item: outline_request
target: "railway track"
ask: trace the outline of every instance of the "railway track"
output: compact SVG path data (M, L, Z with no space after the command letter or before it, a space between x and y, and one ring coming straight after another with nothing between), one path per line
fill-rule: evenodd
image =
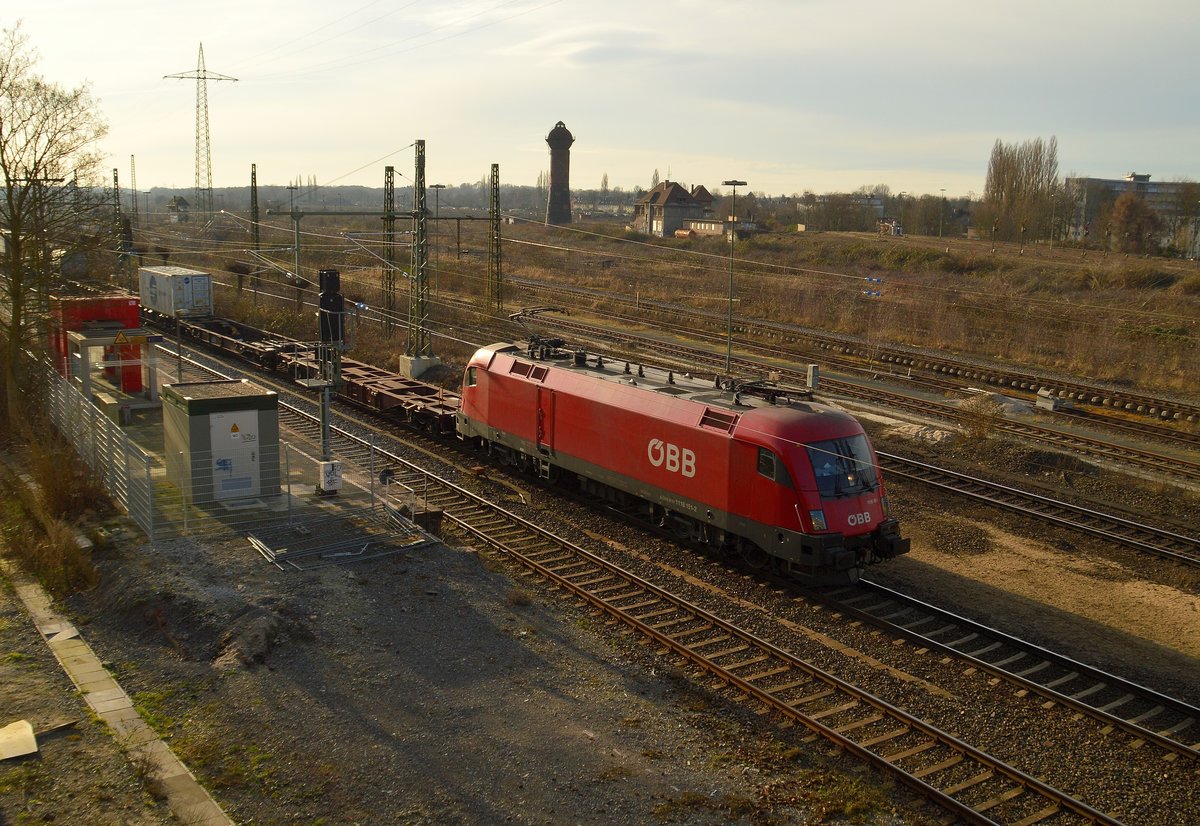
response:
M1192 566L1200 566L1200 538L1187 536L1170 530L1108 514L979 478L937 467L889 453L876 453L889 477L899 476L984 502L1138 549L1157 556Z
M1131 416L1154 416L1165 422L1200 423L1200 405L1069 382L946 358L858 341L850 337L820 333L773 322L753 322L769 332L767 338L790 342L809 340L821 351L823 364L866 376L876 376L901 367L907 372L889 374L909 384L939 392L966 393L964 382L972 380L995 386L1002 392L1034 400L1039 389L1051 390L1056 396L1110 409ZM1119 418L1081 409L1053 411L1065 421L1078 420L1141 437L1200 449L1200 431L1126 417ZM711 314L660 302L635 302L658 310L683 313L689 318L711 320ZM765 357L779 358L778 347L768 350L752 342L740 342L739 347L762 351ZM645 323L645 318L610 313L611 317L628 323L634 328ZM548 288L536 280L517 278L511 281L530 290ZM738 364L755 372L764 369L761 363L738 358ZM673 326L668 331L695 335L695 327ZM554 290L590 294L585 289L559 286ZM753 325L745 319L735 319L736 323L748 331ZM293 299L265 293L261 294L291 304ZM555 318L551 323L565 327L572 325ZM601 334L601 328L589 327L590 334ZM693 365L702 351L696 350L691 357ZM443 296L440 301L454 303L453 299ZM462 301L463 307L474 307L470 302ZM803 353L783 353L798 358Z
M1004 367L876 343L865 343L853 337L817 331L786 323L734 317L735 327L746 332L752 340L738 345L755 348L754 339L780 342L784 344L805 343L811 348L842 356L843 367L871 371L871 362L878 362L882 366L909 370L911 378L936 381L945 376L982 382L1005 392L1022 391L1032 394L1044 388L1065 399L1164 420L1195 424L1200 422L1200 404L1182 399L1165 399L1121 389L1091 385ZM726 319L724 314L676 304L623 297L616 300L639 309L684 319L673 331L688 334L696 333L697 321L723 336ZM572 292L595 299L594 291L541 282L535 279L510 278L511 283L536 291L552 291L556 297L564 292ZM634 326L645 323L645 314L620 318ZM615 297L605 292L605 299L611 302ZM803 356L803 353L784 353L788 356Z
M1194 482L1200 482L1200 463L1182 457L1170 456L1145 449L1026 422L998 417L991 423L996 430L1074 450L1099 459L1128 463L1161 476L1166 473ZM641 350L655 352L686 365L706 364L719 372L723 370L724 360L704 350L625 331L615 331L555 317L545 323L561 329L571 330L583 336L637 346ZM953 422L964 421L964 414L954 405L881 389L877 386L822 377L822 385L840 395ZM736 357L732 363L749 374L760 374L767 368L761 363ZM802 384L806 377L803 373L783 367L773 367L783 378Z
M993 482L940 468L895 455L880 453L880 459L890 474L897 475L1004 508L1029 515L1085 533L1129 546L1163 558L1190 565L1200 565L1200 540L1170 530L1099 512Z
M924 647L968 662L977 668L1014 685L1018 690L1033 693L1092 717L1105 726L1128 734L1134 749L1148 742L1171 759L1182 756L1192 761L1200 760L1200 709L1106 671L1075 660L870 581L862 580L854 586L810 596L846 616L857 618Z
M997 431L1068 449L1102 460L1125 463L1159 476L1166 474L1193 482L1200 481L1200 463L1180 456L1172 456L1110 440L1103 439L998 416L990 424ZM953 422L962 422L966 417L954 405L925 399L916 399L906 395L840 381L825 381L825 385L832 388L841 395L873 403L883 403L894 408L905 409L917 414L936 417Z
M418 493L461 531L522 567L529 574L538 575L641 636L647 642L697 668L724 686L784 718L803 726L890 775L963 820L972 823L1117 823L1113 818L943 730L839 678L632 573L454 483L335 427L336 451L342 461L359 464L361 470L378 471L385 459L393 483ZM281 402L281 418L287 426L314 437L321 425L310 415Z
M1100 415L1081 409L1054 411L1055 415L1066 421L1082 421L1090 425L1097 425L1141 437L1181 444L1194 448L1200 449L1200 432L1192 431L1185 431L1137 420L1122 419Z

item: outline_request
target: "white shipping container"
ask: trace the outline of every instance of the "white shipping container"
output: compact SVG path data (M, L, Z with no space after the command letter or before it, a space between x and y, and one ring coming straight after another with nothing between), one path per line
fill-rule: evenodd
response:
M213 314L213 301L211 277L210 273L175 266L140 267L139 274L139 292L142 306L165 316L186 318L207 316Z

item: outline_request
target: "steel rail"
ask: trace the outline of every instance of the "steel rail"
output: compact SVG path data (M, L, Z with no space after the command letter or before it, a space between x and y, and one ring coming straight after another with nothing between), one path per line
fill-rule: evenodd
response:
M444 519L611 616L783 716L801 724L899 780L969 823L1033 823L1067 811L1087 823L1116 824L1116 820L1067 794L775 646L458 485L391 453L375 448L336 424L331 429L341 439L355 442L410 474L409 487L422 483L445 492L434 499L442 504ZM984 814L1030 793L1048 804L1034 812L1026 805L1010 820L993 820ZM920 742L886 754L870 747L904 740L915 733ZM986 799L970 804L955 796L990 788L993 781L1004 788L991 790ZM872 732L889 725L898 726L872 738L854 739L848 732ZM925 754L924 763L910 771L898 763ZM821 720L867 711L834 727ZM932 781L942 772L957 779L939 787ZM309 419L313 416L281 401L290 414ZM963 764L975 764L968 779L963 779ZM791 698L801 688L806 696ZM706 654L701 649L720 645ZM717 662L735 656L733 663ZM751 674L735 673L753 667ZM930 764L932 754L942 758Z
M868 350L884 363L927 370L936 377L937 373L966 376L1004 388L1033 392L1042 387L1063 393L1082 402L1098 405L1103 398L1115 399L1114 407L1127 405L1166 412L1168 416L1200 418L1200 404L1186 400L1157 398L1151 395L1044 376L1003 367L923 352L901 346L866 343L851 336L817 331L786 323L757 319L735 318L735 325L749 330L754 327L785 340L814 342L820 348L844 347ZM715 323L724 319L713 312L688 306L642 299L637 302L637 308L676 314L686 318ZM532 290L553 289L557 294L566 291L587 296L591 292L586 288L542 284L534 279L513 279L513 283ZM627 316L621 320L644 324L644 319ZM694 326L680 329L695 333ZM626 297L624 304L635 303ZM753 341L744 344L755 348Z
M893 633L971 662L980 668L1017 684L1027 690L1076 709L1171 752L1197 757L1200 744L1190 745L1174 737L1200 719L1200 709L1124 678L1072 659L980 623L891 590L872 582L864 581L862 586L885 594L893 602L915 607L930 617L936 617L943 621L942 633L947 621L971 633L1001 641L1012 648L1033 654L1070 671L1073 677L1084 676L1105 687L1143 698L1144 704L1152 703L1175 712L1181 719L1166 729L1156 732L1140 724L1158 714L1146 712L1127 718L1023 676L1041 668L1031 668L1027 663L1020 673L973 655L914 630L913 626L927 623L928 619L899 625L871 610L858 607L834 594L824 594L820 599L833 603L843 612L888 629ZM897 473L996 505L1024 512L1071 527L1142 547L1144 543L975 492L963 490L956 482L991 488L1011 495L1121 524L1133 529L1154 532L1192 546L1200 545L1200 540L1156 529L1045 497L884 453L880 459L945 476L952 481L948 483L890 468L889 473ZM313 416L285 402L280 405L287 414L299 420L299 429L317 435L317 423ZM352 447L342 454L353 459L372 450L361 438L335 428ZM522 519L521 529L553 537L536 526ZM520 519L502 510L505 519ZM1089 696L1094 692L1082 690L1076 695ZM406 462L421 475L426 472Z
M1035 823L1066 809L1090 823L1117 823L1111 817L859 688L844 681L702 609L556 536L560 548L545 552L554 563L553 567L452 515L446 515L464 531L509 556L565 590L774 711L820 735L873 766L897 776L903 783L970 823L998 823L982 813L1030 790L1052 804L1012 822ZM922 779L955 767L968 758L985 770L964 781L940 788ZM992 779L993 774L1002 777L1012 785L973 806L952 796ZM948 752L942 760L908 772L896 763L931 749L936 745ZM884 754L869 747L889 743L915 731L927 738L924 742ZM869 730L885 718L903 727L857 742L846 732ZM859 709L860 703L873 712L833 727L820 721ZM827 707L806 714L800 707L824 701L838 692L844 697L821 703ZM704 655L699 649L719 644L725 647L713 655ZM786 700L787 693L802 687L806 692L800 699ZM716 660L735 655L739 658L733 665L721 665ZM559 549L572 552L568 560L555 555ZM746 677L734 672L752 667L756 670ZM587 560L583 569L569 559ZM527 528L552 537L530 523ZM525 522L520 517L508 513L510 520ZM813 690L824 684L829 690Z
M1192 480L1200 481L1200 462L1193 461L1028 423L997 417L992 424L997 430L1055 444L1067 446L1098 458L1122 461ZM894 407L957 422L965 418L964 414L953 405L926 399L917 399L901 393L883 390L877 387L865 387L857 383L823 377L821 382L841 395L876 403L883 402ZM692 364L705 363L719 370L723 360L700 349L663 341L631 332L606 330L582 323L553 319L553 325L614 341L623 341L683 358ZM785 367L773 368L751 360L734 358L735 364L760 372L765 369L776 369L781 374L799 382L806 378L803 373Z
M1200 761L1200 708L1133 681L897 591L865 578L853 586L828 593L810 592L808 598L928 648L965 661L1024 690L1080 712L1172 754ZM1177 715L1170 725L1156 731L1142 724L1168 710ZM1112 710L1125 705L1134 697L1141 699L1140 713L1124 718ZM1087 702L1088 697L1122 695L1120 704ZM885 596L886 601L865 608L855 604L873 596ZM1066 694L1057 687L1089 680L1090 684L1077 685L1073 694ZM1045 671L1050 664L1060 670L1046 674L1046 683L1030 678ZM935 639L957 631L959 638L950 643ZM1014 651L1043 660L1037 663L1014 655ZM1184 731L1193 731L1194 743L1181 739ZM935 627L930 633L916 628L929 625L933 620ZM975 652L958 647L970 643ZM855 594L849 600L840 596L845 593ZM1007 648L997 648L996 641ZM989 660L983 654L994 655Z
M1160 474L1166 473L1190 480L1200 480L1200 463L1177 457L1028 423L998 417L992 422L995 429L1012 434L1073 448L1097 458L1122 461L1154 470ZM924 399L916 400L904 395L834 380L827 380L825 384L833 386L843 395L873 402L885 400L887 404L957 422L967 417L953 405Z
M1130 546L1164 558L1194 566L1200 566L1200 539L1118 516L1104 513L1028 491L1024 491L988 480L937 467L896 455L876 451L882 466L889 476L899 476L1019 513L1027 514L1075 530Z

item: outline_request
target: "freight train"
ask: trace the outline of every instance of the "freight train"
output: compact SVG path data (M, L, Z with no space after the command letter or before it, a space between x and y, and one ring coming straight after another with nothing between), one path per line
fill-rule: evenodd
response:
M149 325L206 347L228 353L268 371L284 373L294 380L316 377L321 371L317 344L293 340L212 314L211 276L207 273L182 267L141 267L139 281L142 319ZM341 397L361 407L398 417L426 431L452 437L459 398L452 392L351 359L340 358ZM336 270L322 270L321 275L322 301L335 294L339 299L340 280ZM341 339L340 331L326 331L331 339Z
M850 415L768 382L701 381L664 370L611 362L534 339L527 351L506 344L478 349L465 370L456 428L458 435L519 469L567 482L609 504L673 531L681 538L740 556L753 567L772 565L813 584L855 580L864 566L906 553L910 547L890 513L876 455L860 423Z
M478 350L464 370L461 396L360 362L342 359L340 396L356 405L396 416L435 434L457 438L519 470L572 488L696 544L741 557L751 567L773 566L813 584L854 581L865 566L902 555L910 549L890 511L876 455L860 423L847 413L813 401L809 394L764 382L704 381L662 369L616 362L536 336L525 349L503 343ZM207 289L163 283L205 275L159 267L157 273L141 274L143 316L188 338L298 379L317 374L316 346L292 341L211 314ZM334 271L322 271L322 308L338 286Z

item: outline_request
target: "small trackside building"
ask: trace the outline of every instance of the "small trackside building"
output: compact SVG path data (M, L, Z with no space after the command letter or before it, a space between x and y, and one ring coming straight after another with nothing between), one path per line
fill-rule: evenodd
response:
M242 379L163 384L161 395L163 409L164 455L168 480L176 485L186 499L195 504L278 495L281 491L278 395Z

